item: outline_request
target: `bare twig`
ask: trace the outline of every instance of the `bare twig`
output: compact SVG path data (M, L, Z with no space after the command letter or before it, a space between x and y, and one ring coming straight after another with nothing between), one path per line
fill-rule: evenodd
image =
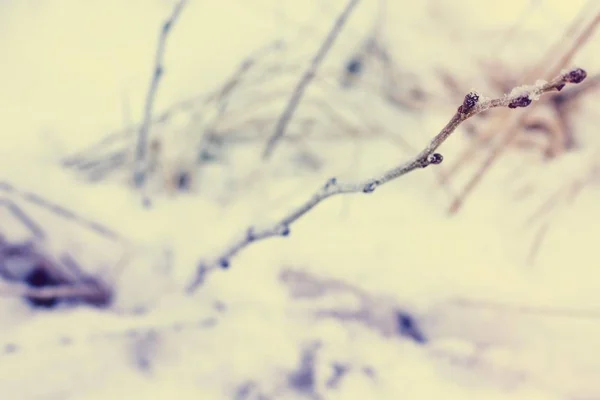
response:
M160 81L163 75L164 71L163 61L167 39L183 8L187 1L185 0L180 0L174 7L172 14L164 23L161 30L155 56L154 71L152 76L150 86L146 98L144 110L144 118L138 134L135 163L134 180L136 187L140 188L144 185L146 176L146 153L148 145L148 133L151 122L154 102Z
M282 114L277 122L274 133L269 139L263 153L263 158L268 159L271 155L276 144L285 133L287 126L292 118L295 111L300 102L305 91L315 76L319 67L327 54L330 50L344 25L355 7L359 2L359 0L349 0L341 14L339 15L324 41L311 62L311 63L297 84Z
M451 204L448 211L452 214L457 213L464 203L466 199L479 184L492 165L496 162L506 149L515 139L519 131L518 127L523 123L524 119L528 114L530 110L525 110L520 114L515 114L506 120L502 135L499 140L492 148L475 174L471 177ZM568 46L564 46L563 54L555 62L556 52L549 52L547 55L547 62L539 64L537 68L527 74L528 77L532 79L535 71L545 69L544 77L548 78L555 75L563 68L570 63L577 52L592 38L595 31L600 24L600 12L596 12L594 17L572 41ZM474 146L466 151L459 163L462 164L476 153L479 147ZM459 165L455 163L454 174Z
M111 296L111 290L95 282L93 283L86 283L64 284L57 286L37 287L33 287L22 284L13 283L7 284L0 284L0 297L25 297L39 300L62 299L60 300L77 299L84 300L92 304L105 305L109 303Z
M588 10L588 6L593 6L595 2L589 1L571 22L568 27L558 39L545 53L541 60L520 77L518 81L529 81L541 76L548 79L558 74L560 70L570 64L573 56L582 48L592 35L597 23L598 13L595 19L585 25L585 19L594 11ZM479 154L482 145L486 144L496 137L501 137L503 142L498 145L502 153L506 145L511 144L514 138L520 131L519 127L524 124L524 121L528 116L531 109L527 109L518 114L513 114L509 117L504 113L499 113L488 123L483 132L478 132L476 143L466 148L458 158L443 172L441 182L446 183ZM485 161L492 165L497 157L493 154ZM483 165L478 173L482 176L487 167ZM480 177L473 178L473 186L477 186ZM455 209L451 208L452 213L458 211L459 203ZM507 139L503 136L512 136ZM470 191L472 189L468 188L464 190ZM555 61L560 58L560 62Z
M31 233L36 239L40 240L44 238L45 236L43 229L34 221L17 205L13 202L7 199L0 199L0 206L5 206L13 216L21 222Z
M25 201L47 210L65 219L70 220L102 236L111 240L122 240L121 235L109 228L94 221L87 219L64 207L57 204L53 203L37 194L30 192L21 190L8 183L0 181L0 192L8 193L19 197ZM4 204L11 212L17 218L25 225L26 225L36 238L41 239L45 237L44 231L15 204L8 200L0 199L0 205Z
M219 268L228 268L233 257L250 244L270 237L287 236L290 232L290 225L299 219L326 199L336 195L354 193L371 193L380 186L414 170L424 168L432 164L440 164L444 158L440 154L435 152L438 148L455 130L461 123L477 114L496 107L520 108L528 106L541 95L547 92L560 90L568 83L579 83L585 79L587 73L580 68L576 68L560 75L549 82L514 89L510 94L499 98L480 101L478 94L473 92L466 95L462 104L446 125L430 142L422 151L410 160L386 171L379 176L359 183L340 183L334 178L329 179L310 199L271 226L262 229L248 228L241 237L236 240L211 262L203 262L199 265L196 276L188 288L189 293L195 291L203 281L207 272Z

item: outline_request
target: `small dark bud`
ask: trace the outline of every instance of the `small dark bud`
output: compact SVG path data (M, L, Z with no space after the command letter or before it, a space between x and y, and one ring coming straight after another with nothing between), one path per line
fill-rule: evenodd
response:
M162 67L158 66L155 71L155 79L159 79L162 75L164 71Z
M363 63L362 62L359 58L353 58L348 61L346 65L346 69L347 73L353 75L357 75L361 73L359 72L362 72Z
M420 344L423 344L427 342L427 339L418 326L416 322L412 316L404 312L396 312L398 333L403 336L407 337Z
M432 153L434 154L429 155L427 160L428 162L428 164L439 164L443 161L443 157L441 154L437 153Z
M474 92L469 92L465 97L463 103L461 107L459 107L459 112L464 113L468 112L469 111L477 104L479 100L479 96L478 94Z
M365 185L363 189L363 193L372 193L380 183L377 179L376 181L373 181Z
M526 107L531 104L532 100L527 96L529 95L525 95L515 98L510 104L509 102L508 107L512 109L520 107Z
M256 237L253 226L247 229L246 240L249 242L255 241Z
M281 231L281 236L289 236L290 232L290 230L289 225L288 227L287 225L283 227Z
M565 74L565 81L576 84L582 82L587 76L587 75L586 71L580 68L577 68Z
M565 86L565 84L563 83L556 86L557 91L561 91Z
M223 258L219 260L219 266L223 269L228 269L230 266L230 261L225 258Z
M179 173L178 174L176 178L176 184L178 189L184 191L190 189L191 185L191 178L189 173L184 171Z
M205 263L203 262L202 262L198 264L197 269L195 281L194 287L203 283L205 279L207 271L207 267Z
M337 184L337 180L334 176L327 181L327 182L324 187L324 189L328 189L333 186Z
M168 21L164 23L163 28L163 33L167 33L170 30L171 26L171 21Z

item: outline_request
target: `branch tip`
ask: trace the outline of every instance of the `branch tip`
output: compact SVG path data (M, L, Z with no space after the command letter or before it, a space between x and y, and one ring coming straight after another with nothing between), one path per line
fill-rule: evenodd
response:
M324 190L326 190L337 184L337 178L333 177L329 179L324 186Z
M427 164L434 164L436 165L442 163L443 159L444 159L442 155L439 153L434 153L430 155L429 155L427 159Z
M478 93L472 91L468 93L465 97L462 105L458 108L458 112L463 113L467 113L473 109L478 103L479 101L479 97Z
M581 68L576 68L564 74L564 79L566 82L573 83L577 84L582 82L587 76L587 75L586 71Z
M379 180L375 180L365 184L365 185L363 189L363 193L372 193L380 183L380 181Z

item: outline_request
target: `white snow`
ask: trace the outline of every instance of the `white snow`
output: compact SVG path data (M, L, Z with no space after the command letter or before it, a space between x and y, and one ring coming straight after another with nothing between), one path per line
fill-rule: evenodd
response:
M217 90L246 56L280 38L287 46L266 57L230 101L221 119L218 104L183 112L153 130L165 148L158 175L150 182L151 209L141 207L141 196L127 184L131 170L124 168L95 184L59 164L63 158L140 121L160 26L174 3L166 0L0 1L0 182L37 195L118 232L120 240L105 239L0 187L0 233L13 240L23 240L23 228L3 204L13 201L42 226L49 238L45 250L70 253L89 272L108 278L117 292L114 306L101 310L85 307L33 310L20 300L6 295L0 301L0 397L14 400L103 399L433 399L577 399L600 397L599 320L596 310L600 303L596 245L600 232L597 185L589 185L575 201L548 213L551 223L533 266L526 262L541 219L523 228L523 223L555 190L588 173L599 145L592 93L583 99L571 118L584 145L556 161L539 165L516 151L503 157L455 217L446 214L450 196L436 182L435 166L409 174L366 195L337 196L325 201L291 226L291 236L252 244L235 257L229 270L212 272L194 296L183 293L201 259L211 259L251 225L269 224L303 202L333 175L341 181L359 181L373 176L411 156L445 124L458 105L440 86L438 71L444 71L488 98L499 95L486 85L480 62L495 57L518 76L536 62L585 2L507 0L496 9L481 1L365 2L358 6L301 104L287 134L297 139L281 144L270 163L262 164L258 158L290 91L345 3L341 1L190 0L168 40L164 76L155 105L157 115L178 101ZM174 174L189 166L202 131L212 128L239 134L239 143L224 145L223 160L193 172L194 193L177 193L173 188ZM385 66L370 59L365 75L348 89L340 88L341 71L347 59L361 49L373 26L381 23L381 40L400 69L387 78ZM396 307L412 312L430 340L424 347L390 331ZM597 36L574 62L592 72L600 67ZM302 373L302 360L312 351L315 358L313 389L290 381ZM467 143L461 129L440 148L447 165ZM424 90L425 100L414 108L399 105L414 86ZM523 201L513 200L520 187L534 183L536 191ZM515 24L523 28L503 47L501 34ZM305 272L306 280L284 281L281 273L292 270ZM131 136L126 135L107 151L131 146ZM337 385L331 384L335 364L345 367ZM378 21L377 5L387 6ZM394 105L385 100L386 93L398 100ZM339 317L323 317L333 309Z

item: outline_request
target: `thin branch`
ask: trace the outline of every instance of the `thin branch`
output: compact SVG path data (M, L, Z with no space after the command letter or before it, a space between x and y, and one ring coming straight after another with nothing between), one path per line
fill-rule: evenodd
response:
M540 76L548 79L559 73L561 69L570 64L573 57L592 36L597 23L593 20L585 25L585 19L592 12L587 9L589 5L593 5L594 1L589 1L579 12L577 16L573 19L564 33L546 52L540 61L519 78L522 81L528 81ZM495 137L501 137L502 142L496 146L501 153L520 131L520 127L531 110L527 109L520 114L513 114L509 117L499 114L487 125L483 131L478 133L476 143L466 148L454 163L447 168L442 177L441 183L446 183L479 154L482 145L486 144ZM483 165L478 170L478 176L471 178L473 189L481 179L489 166ZM485 162L491 166L495 161L498 155L492 153ZM457 212L462 204L462 199L460 202L450 208L451 213ZM466 188L461 196L454 199L458 199L470 192L472 188ZM556 62L557 58L561 59L560 63ZM578 32L577 36L571 37Z
M524 119L530 110L525 110L519 115L515 115L508 119L508 122L504 124L503 134L498 141L492 148L475 174L471 177L451 204L449 208L449 214L456 214L463 205L466 199L480 183L485 175L496 161L500 158L507 148L515 139L519 131L518 127L523 123ZM549 52L547 55L548 61L540 64L534 71L541 69L546 69L544 76L547 78L559 73L559 71L571 62L577 52L579 52L589 41L593 36L597 28L600 24L600 12L596 12L595 16L573 40L570 44L562 49L560 45L557 45L559 49L564 50L562 56L558 58L558 62L553 59L557 57L555 52ZM478 147L473 147L466 152L469 157L462 159L461 163L477 153ZM535 76L533 71L526 75L530 78Z
M17 205L13 202L7 199L0 199L0 207L5 206L13 216L21 222L23 226L25 226L36 239L41 240L45 239L45 234L42 228L32 219Z
M562 93L553 97L552 100L560 106L564 106L564 105L573 101L577 99L588 92L597 88L600 86L600 73L597 73L587 78L585 82Z
M175 5L171 15L162 26L156 51L154 66L154 70L150 85L146 98L144 110L144 118L138 134L135 157L134 183L139 189L144 185L146 178L146 155L148 144L148 133L151 122L154 102L160 81L164 73L164 69L163 60L168 36L177 20L187 0L181 0Z
M286 129L294 114L308 86L314 78L318 69L326 56L332 47L341 30L355 7L359 2L359 0L349 0L341 14L339 15L324 41L311 62L311 63L297 84L282 114L277 122L274 133L269 139L263 153L263 158L268 159L271 155L277 142L282 138L285 133Z
M201 262L198 268L196 276L188 288L189 293L195 291L203 282L207 272L220 268L229 268L230 260L246 247L255 242L273 237L289 235L291 225L327 198L342 194L359 193L371 193L380 186L412 171L424 168L432 164L440 164L444 157L435 151L442 145L461 123L477 114L496 107L520 108L528 106L542 94L552 91L559 91L568 83L579 83L585 79L587 73L580 68L576 68L560 75L549 82L540 82L532 86L526 86L514 89L510 94L499 98L480 101L479 94L472 92L466 95L462 104L446 125L430 142L422 151L410 160L386 171L379 176L362 182L345 184L339 182L334 178L329 179L310 199L271 226L259 230L251 227L211 262Z
M105 305L109 303L111 296L110 290L96 283L88 283L62 284L58 286L37 287L33 287L22 284L12 283L10 284L0 284L0 297L25 297L39 300L62 299L60 300L77 299L81 299L97 305Z
M44 198L37 194L19 189L9 183L0 181L0 192L8 193L19 197L25 201L47 210L52 213L65 219L70 220L81 226L94 232L108 239L117 241L122 240L121 235L109 228L96 222L83 217L68 209L52 202ZM5 205L13 215L21 221L32 233L37 239L43 239L45 235L42 229L23 211L15 204L9 200L0 199L0 205Z

